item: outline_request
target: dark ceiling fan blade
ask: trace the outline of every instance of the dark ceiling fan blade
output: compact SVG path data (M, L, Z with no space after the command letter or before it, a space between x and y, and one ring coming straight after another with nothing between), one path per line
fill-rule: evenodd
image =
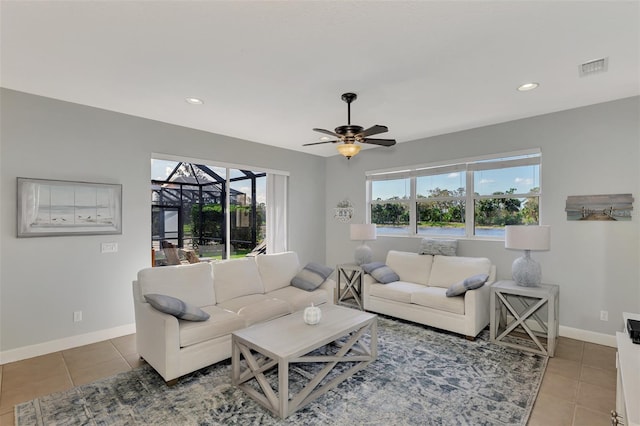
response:
M368 138L360 141L360 142L365 143L378 145L390 147L396 144L396 140L392 139L374 139Z
M334 137L341 138L341 135L338 134L334 132L328 130L316 128L313 128L313 132L314 131L326 134Z
M336 143L340 141L336 140L333 140L331 141L326 141L311 143L304 144L301 146L308 146L321 144L332 143Z
M375 125L371 127L367 129L366 129L359 134L360 136L365 137L382 133L387 132L388 132L388 127L380 125Z

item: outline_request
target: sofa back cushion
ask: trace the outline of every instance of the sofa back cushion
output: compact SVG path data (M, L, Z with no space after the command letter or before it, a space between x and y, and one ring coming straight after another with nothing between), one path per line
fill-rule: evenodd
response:
M429 279L428 285L437 287L448 288L453 284L462 281L467 278L479 274L490 274L492 265L490 260L486 258L474 257L465 257L434 255L433 265Z
M159 294L173 297L198 307L214 305L216 300L212 276L212 269L210 263L195 263L197 264L182 265L148 268L139 271L137 277L141 294L139 296L143 297L146 294Z
M282 253L259 255L255 257L261 279L264 285L265 292L269 292L289 286L291 281L296 275L300 269L298 257L295 252L284 252Z
M427 255L420 255L416 253L398 251L390 250L387 255L386 261L386 265L394 271L399 277L401 281L427 285L431 271L432 266L433 256Z
M237 297L264 293L264 287L258 269L256 262L253 258L242 258L238 259L227 260L213 264L214 286L217 302L221 303Z

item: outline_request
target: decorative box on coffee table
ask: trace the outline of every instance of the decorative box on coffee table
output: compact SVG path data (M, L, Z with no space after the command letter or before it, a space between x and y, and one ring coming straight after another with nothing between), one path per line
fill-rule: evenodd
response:
M490 310L490 342L553 357L555 352L556 342L559 332L558 310L559 306L559 286L551 284L541 284L536 287L527 287L518 285L513 281L504 280L496 283L491 287Z

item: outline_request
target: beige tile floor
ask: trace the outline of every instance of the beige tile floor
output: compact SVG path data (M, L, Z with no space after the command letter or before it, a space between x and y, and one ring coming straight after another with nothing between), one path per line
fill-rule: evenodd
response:
M615 367L615 349L560 337L555 358L550 358L540 391L528 424L532 426L585 426L596 425L601 426L610 424L608 412L615 407L616 372ZM13 405L47 394L68 389L128 370L142 364L135 350L135 334L0 366L0 426L14 425Z

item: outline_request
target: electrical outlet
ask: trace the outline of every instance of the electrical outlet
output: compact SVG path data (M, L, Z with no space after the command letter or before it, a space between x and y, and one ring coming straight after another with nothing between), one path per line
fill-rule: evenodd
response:
M608 321L608 311L600 311L600 320L603 321Z
M76 322L81 322L82 320L82 311L75 311L73 314L73 321Z
M115 242L110 242L108 243L101 243L101 253L114 253L118 251L118 244Z

